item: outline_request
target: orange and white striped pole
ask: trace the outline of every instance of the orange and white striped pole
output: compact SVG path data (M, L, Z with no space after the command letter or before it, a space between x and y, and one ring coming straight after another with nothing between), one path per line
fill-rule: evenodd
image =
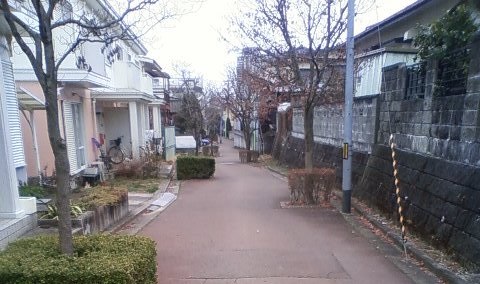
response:
M394 137L392 133L390 136L389 144L390 144L393 166L393 172L395 183L395 188L396 200L398 207L399 219L401 227L401 236L404 250L405 254L405 257L408 258L407 252L406 249L406 244L407 240L406 235L405 218L404 218L402 205L401 201L400 190L400 183L398 175L398 163L396 157L395 146L396 146L393 140Z

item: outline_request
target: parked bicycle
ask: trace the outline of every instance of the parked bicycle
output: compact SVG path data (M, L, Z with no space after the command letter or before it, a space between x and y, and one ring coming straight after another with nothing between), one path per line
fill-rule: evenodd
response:
M112 163L110 158L105 152L103 148L101 143L97 140L95 138L91 138L91 139L93 143L100 152L100 157L99 155L100 160L104 163L105 169L108 171L112 169Z
M122 163L125 159L126 156L124 151L121 146L123 136L121 136L116 139L112 140L110 140L110 145L114 145L108 150L108 155L110 159L110 161L114 164L118 164Z
M145 146L140 146L139 149L139 154L140 160L145 160L153 155L157 156L161 155L161 138L152 138L145 141Z

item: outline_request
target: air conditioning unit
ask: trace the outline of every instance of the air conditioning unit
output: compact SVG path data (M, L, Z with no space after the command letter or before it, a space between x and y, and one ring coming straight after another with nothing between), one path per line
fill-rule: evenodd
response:
M92 162L91 165L84 170L82 176L90 179L94 182L98 181L102 182L105 181L105 166L103 162L99 161L100 162Z

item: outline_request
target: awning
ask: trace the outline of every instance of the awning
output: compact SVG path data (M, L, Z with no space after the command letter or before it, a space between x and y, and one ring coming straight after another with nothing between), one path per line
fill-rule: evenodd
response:
M17 96L18 102L20 109L25 110L31 111L36 110L45 110L45 103L43 102L38 98L30 92L22 87L18 87L17 90Z

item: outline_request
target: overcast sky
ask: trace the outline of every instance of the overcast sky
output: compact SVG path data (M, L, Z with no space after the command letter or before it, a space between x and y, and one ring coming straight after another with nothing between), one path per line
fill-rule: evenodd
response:
M203 4L194 12L183 16L175 22L169 24L170 27L163 27L158 29L156 40L146 43L149 51L149 56L153 58L161 65L164 70L174 76L173 66L176 64L187 65L192 72L203 77L207 81L219 82L224 81L226 66L235 64L237 54L224 42L220 39L219 32L228 24L226 18L228 14L235 10L235 0L205 0ZM370 9L364 14L357 16L355 20L355 34L363 31L366 27L384 19L416 1L414 0L376 0Z

